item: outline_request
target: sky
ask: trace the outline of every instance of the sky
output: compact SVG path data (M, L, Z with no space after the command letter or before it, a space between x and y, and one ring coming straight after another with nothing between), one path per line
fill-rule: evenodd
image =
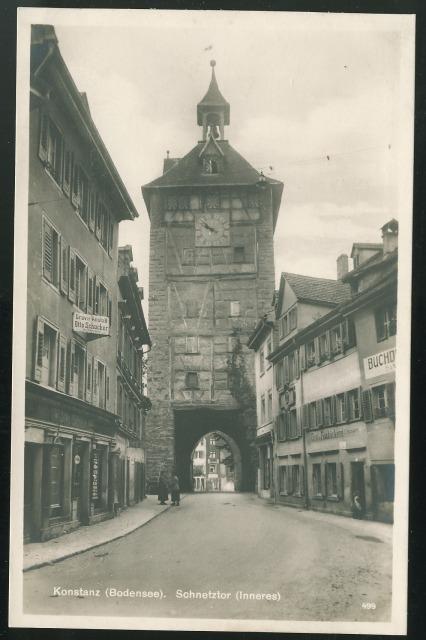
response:
M135 222L120 223L119 245L131 244L141 286L148 287L149 251L149 222L140 187L160 175L167 149L172 157L183 157L202 136L196 121L196 105L203 98L210 81L210 59L216 59L216 74L221 92L231 105L231 122L224 137L257 169L284 182L284 192L274 239L276 278L284 271L329 278L336 278L336 258L342 253L350 253L353 242L380 242L380 227L400 212L402 195L398 178L407 140L401 79L401 33L397 27L397 16L363 16L350 16L350 21L323 14L207 12L132 11L123 19L115 12L92 13L85 19L80 9L75 19L54 21L60 50L79 90L87 93L92 117L140 214Z

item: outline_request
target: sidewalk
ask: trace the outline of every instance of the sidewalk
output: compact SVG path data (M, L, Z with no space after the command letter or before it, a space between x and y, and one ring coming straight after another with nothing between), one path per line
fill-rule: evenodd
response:
M156 496L149 496L141 502L127 509L115 518L89 526L83 526L73 532L45 542L24 544L24 551L23 572L59 561L120 538L134 531L171 507L170 503L164 506L158 504Z

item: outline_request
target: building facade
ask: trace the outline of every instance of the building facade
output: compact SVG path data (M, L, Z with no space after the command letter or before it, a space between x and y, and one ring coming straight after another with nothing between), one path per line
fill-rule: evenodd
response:
M118 300L117 323L117 389L116 410L118 415L115 453L114 472L117 477L114 484L116 488L114 503L122 509L142 500L145 495L145 470L144 429L145 416L150 407L150 402L144 393L145 381L145 352L149 351L151 343L142 307L143 288L138 286L138 271L132 264L133 258L132 247L128 245L118 249Z
M150 329L153 345L148 387L153 406L146 425L147 474L151 492L155 492L161 464L176 465L183 490L192 490L191 455L196 444L207 432L218 431L226 437L237 461L235 482L237 490L254 488L255 469L253 444L256 426L252 353L246 346L246 340L256 323L261 310L272 298L274 286L273 234L281 200L283 183L265 177L253 168L225 139L225 127L230 123L230 106L219 91L212 60L212 78L206 95L197 107L197 122L202 128L202 138L190 152L181 159L165 158L164 175L141 188L151 221L150 252Z
M61 56L54 30L49 26L37 25L32 27L29 168L27 333L26 338L26 408L25 431L24 531L26 540L44 540L85 524L95 523L113 514L113 494L111 484L111 456L116 428L117 261L118 226L121 219L133 220L137 213L93 122L85 94L79 93Z
M273 405L274 419L272 484L276 501L288 505L388 521L393 519L395 398L397 247L398 224L393 220L383 227L383 243L378 245L354 244L352 254L355 267L348 272L348 257L338 257L338 280L334 281L283 273L276 309L279 343L268 358L274 366ZM263 342L253 343L260 355L260 347Z

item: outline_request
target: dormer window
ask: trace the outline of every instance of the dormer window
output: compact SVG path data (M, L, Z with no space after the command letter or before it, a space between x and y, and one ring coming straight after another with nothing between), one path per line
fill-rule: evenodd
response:
M208 157L203 159L203 173L211 175L218 174L219 172L219 163L217 159L213 159L213 158Z

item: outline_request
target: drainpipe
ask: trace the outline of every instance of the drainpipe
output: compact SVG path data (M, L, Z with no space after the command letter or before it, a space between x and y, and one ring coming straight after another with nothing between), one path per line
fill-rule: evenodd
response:
M304 505L305 509L309 510L310 504L309 497L308 474L308 463L306 445L306 430L303 423L303 381L304 371L300 369L300 379L301 401L302 413L301 418L303 451L304 469ZM299 368L300 366L300 359L299 361Z

